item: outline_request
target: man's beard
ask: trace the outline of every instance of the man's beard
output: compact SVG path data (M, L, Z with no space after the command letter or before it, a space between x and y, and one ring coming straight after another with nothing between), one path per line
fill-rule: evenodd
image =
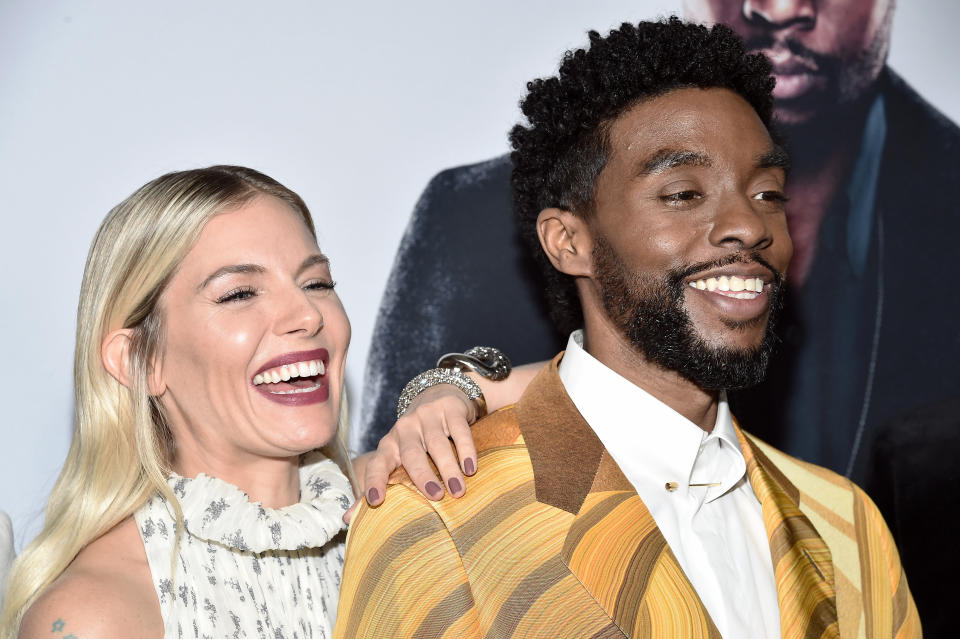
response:
M756 254L748 255L738 254L722 261L695 265L686 269L669 271L663 279L636 276L630 273L613 249L603 238L599 238L592 254L605 310L614 324L644 358L667 370L675 371L705 390L734 390L754 386L763 380L772 350L778 341L773 331L774 319L782 304L783 276ZM683 305L686 280L696 273L735 263L758 263L769 269L773 275L770 291L770 310L768 316L742 322L726 322L731 329L746 328L766 320L765 334L760 344L752 348L740 349L709 345L697 332Z

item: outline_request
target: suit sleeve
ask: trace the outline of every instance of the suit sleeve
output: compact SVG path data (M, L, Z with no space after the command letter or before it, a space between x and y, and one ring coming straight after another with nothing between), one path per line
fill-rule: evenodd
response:
M856 499L860 516L867 522L868 543L861 545L861 562L863 579L868 582L864 584L864 602L872 610L873 626L873 636L900 639L920 639L922 635L920 618L903 569L895 542L879 510L862 489L856 488Z
M375 510L361 504L356 514L348 536L336 627L334 634L335 639L446 637L472 639L481 637L475 602L459 553L443 521L430 504L413 489L403 485L391 485L384 503Z

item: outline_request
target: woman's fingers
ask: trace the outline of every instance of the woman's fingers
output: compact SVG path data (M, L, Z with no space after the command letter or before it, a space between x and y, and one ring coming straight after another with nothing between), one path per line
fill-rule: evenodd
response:
M447 417L447 429L456 449L456 454L460 461L460 468L464 475L470 476L476 473L477 467L477 455L473 437L469 423L461 414Z
M436 411L421 409L400 419L396 428L399 439L399 453L400 463L420 492L432 500L441 500L445 493L443 480L439 479L430 464L431 456L437 464L437 456L443 458L443 445L447 448L447 456L451 455L444 430L442 414Z
M388 439L389 435L380 441L376 452L372 453L366 463L361 488L367 501L370 506L378 506L383 500L385 495L387 482L391 472L399 466L399 451L394 439Z
M424 423L424 443L426 450L440 474L444 485L451 495L458 497L462 496L464 492L464 480L457 455L450 443L446 415L441 415L438 421L431 420ZM407 461L401 452L401 460L406 468Z
M413 483L422 494L433 500L439 500L448 492L455 497L461 497L465 491L464 475L471 475L476 472L476 452L468 421L473 415L475 408L472 402L453 386L440 385L429 389L416 398L407 411L380 442L376 451L366 461L362 483L366 499L371 506L379 505L385 497L387 483L390 473L402 465ZM455 448L449 443L452 438Z

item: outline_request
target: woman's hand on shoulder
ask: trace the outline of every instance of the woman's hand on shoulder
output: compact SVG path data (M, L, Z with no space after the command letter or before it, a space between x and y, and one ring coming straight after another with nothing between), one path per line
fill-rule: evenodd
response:
M440 500L448 492L454 497L461 497L465 492L464 476L474 475L478 467L477 454L470 426L476 419L477 404L456 387L448 384L438 384L427 389L413 400L404 414L378 444L377 450L360 456L354 462L359 491L365 496L369 505L377 506L385 499L388 477L394 470L402 466L419 491L430 500ZM514 368L509 377L500 381L493 381L471 373L467 373L482 389L490 413L516 401L529 383L548 362L537 362ZM356 504L344 516L344 521L350 523ZM442 479L438 478L430 464L431 459Z
M405 413L379 442L377 450L360 460L358 478L362 481L364 494L371 507L383 502L389 474L401 465L422 494L433 500L440 500L447 491L456 498L464 494L464 475L472 475L476 470L476 452L469 425L476 419L476 404L455 387L447 384L439 384L424 391L413 400ZM430 459L436 467L441 478L431 468Z

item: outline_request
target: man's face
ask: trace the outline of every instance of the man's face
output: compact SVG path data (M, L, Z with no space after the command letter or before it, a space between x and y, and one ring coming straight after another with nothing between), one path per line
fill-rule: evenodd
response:
M679 89L635 106L612 123L609 133L611 157L597 180L593 212L587 219L593 239L593 278L607 317L632 348L661 367L678 372L703 388L735 388L756 383L762 376L773 339L769 329L792 250L783 205L785 159L755 112L743 98L726 89Z
M875 81L887 56L894 0L683 0L686 19L710 24L720 22L727 24L743 37L751 51L764 53L772 62L777 83L774 92L777 120L787 125L804 124L830 108L856 99Z

